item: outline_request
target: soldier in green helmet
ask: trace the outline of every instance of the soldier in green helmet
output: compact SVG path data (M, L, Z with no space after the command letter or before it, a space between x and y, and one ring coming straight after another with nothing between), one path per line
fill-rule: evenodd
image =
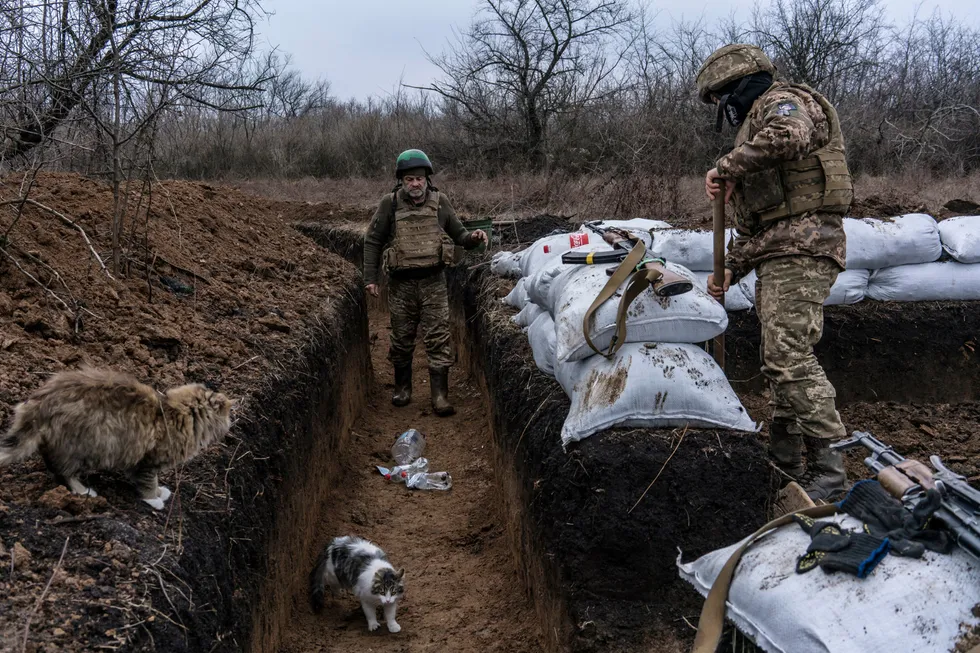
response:
M706 195L713 199L720 190L719 180L726 181L726 202L733 202L737 235L729 245L724 279L708 278L708 291L717 297L753 269L757 270L756 305L762 329L762 370L770 385L773 416L770 428L770 451L780 469L803 483L811 499L826 501L847 487L842 455L828 446L846 434L835 404L835 391L812 351L823 329L823 304L845 263L845 236L842 219L852 200L851 179L845 159L844 141L836 110L821 94L806 86L772 81L777 70L762 50L753 45L735 44L720 48L708 57L697 74L697 89L702 102L717 104L717 131L725 119L737 130L734 149L720 159L705 177ZM801 455L805 443L807 455L806 477Z
M395 173L398 183L393 191L383 197L365 235L363 275L367 293L378 297L379 267L383 266L388 276L388 300L391 324L389 358L394 368L393 405L404 406L410 402L412 390L412 363L418 327L422 326L429 365L431 397L434 412L441 416L452 415L455 411L448 398L449 369L455 361L451 340L447 289L444 267L453 263L456 245L471 249L487 242L487 234L481 230L468 232L457 217L447 197L431 184L430 178L434 168L425 153L416 148L401 153L396 160Z

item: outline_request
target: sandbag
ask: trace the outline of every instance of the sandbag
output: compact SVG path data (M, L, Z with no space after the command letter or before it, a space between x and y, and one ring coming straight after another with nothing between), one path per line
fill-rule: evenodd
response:
M528 300L550 312L552 304L550 297L550 293L553 282L561 272L572 267L563 264L558 257L543 264L540 268L527 278L526 286L528 293Z
M888 220L868 218L860 219L844 218L843 223L846 236L846 268L851 269L872 269L936 261L943 252L937 223L931 216L924 214L908 214Z
M591 243L602 242L601 237L594 233L576 232L547 236L539 239L532 245L521 252L520 268L522 276L527 277L532 275L543 266L573 248Z
M535 319L528 329L528 336L536 366L543 372L553 377L555 362L555 348L556 344L554 322L550 314L542 310L541 314Z
M767 653L833 652L838 653L891 653L899 651L951 651L964 630L980 623L980 615L971 611L980 601L980 567L959 548L947 555L926 551L922 559L886 556L873 573L863 580L846 573L827 574L820 568L801 575L795 572L796 558L805 552L812 539L794 523L772 531L748 548L735 571L728 599L727 617ZM705 597L719 572L739 543L709 553L685 565L677 560L680 576ZM837 516L832 518L852 530L860 527L859 521L847 516Z
M980 263L980 216L961 216L944 220L938 223L938 228L943 248L958 262L967 264Z
M975 300L980 300L980 264L966 264L954 262L936 262L914 265L906 265L875 270L871 275L867 293L869 298L881 301Z
M537 318L540 315L546 311L535 303L529 301L518 313L511 318L514 323L523 328L529 327Z
M725 309L730 312L735 311L739 311L751 309L754 305L753 301L754 295L754 283L755 273L751 272L753 293L751 297L747 295L745 290L740 283L732 284L729 289L725 294ZM711 272L701 272L695 271L694 274L697 280L697 284L699 288L707 292L707 279Z
M648 248L654 256L658 256L696 272L709 272L713 270L713 233L709 231L674 229L667 229L652 232L653 239ZM726 252L728 243L734 231L729 229L726 233Z
M610 359L600 356L593 356L577 362L557 362L555 366L557 380L571 400L571 406L561 433L563 446L616 426L641 427L675 427L686 426L754 431L758 428L750 418L732 389L724 373L705 351L693 344L631 343L625 345Z
M862 301L865 297L867 292L871 270L849 269L841 272L831 289L830 294L824 304L824 306L853 304Z
M871 270L845 270L840 272L834 284L828 297L824 302L825 306L856 303L863 300L866 295ZM756 286L757 274L753 271L737 283L754 306L756 303Z
M526 280L522 278L516 282L514 287L510 293L502 299L503 303L516 309L522 309L528 301L528 294L526 288Z
M493 255L490 266L490 269L492 273L505 278L518 278L522 276L520 267L521 253L502 251Z
M707 341L724 332L728 324L728 317L724 308L704 291L696 286L689 292L671 297L657 297L650 288L638 296L628 308L626 342L674 342L693 343ZM609 278L606 272L608 265L570 266L554 279L549 294L552 314L555 320L557 343L557 360L561 362L580 360L595 353L586 342L583 327L585 314ZM607 349L616 331L616 320L620 297L614 295L596 310L590 331L593 344L603 352ZM680 266L668 263L668 269L697 283L693 273Z

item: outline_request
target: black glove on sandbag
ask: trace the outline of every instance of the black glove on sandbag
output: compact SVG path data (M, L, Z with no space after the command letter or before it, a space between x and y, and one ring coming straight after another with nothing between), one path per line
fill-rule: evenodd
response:
M806 553L797 560L796 573L805 573L819 566L827 572L843 571L863 579L870 574L889 551L889 543L887 539L864 532L842 530L838 524L830 521L816 522L811 518L794 514L794 519L812 538Z
M865 523L873 535L889 538L892 554L916 558L921 557L925 549L947 554L951 550L953 543L945 532L926 527L931 517L941 505L941 495L934 489L928 491L912 512L905 509L901 502L886 491L877 481L864 480L855 484L849 493L838 505L843 511Z

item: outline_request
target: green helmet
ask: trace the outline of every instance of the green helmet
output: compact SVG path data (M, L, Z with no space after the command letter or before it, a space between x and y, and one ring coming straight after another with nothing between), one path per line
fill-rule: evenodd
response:
M698 71L696 80L699 97L705 103L711 103L711 94L721 89L733 81L758 72L767 72L775 76L776 68L762 50L757 46L745 44L731 44L718 49L707 58Z
M404 175L406 171L417 168L425 168L427 171L427 176L433 174L433 168L429 159L425 153L418 149L410 149L403 152L397 157L395 171L395 176L399 179Z

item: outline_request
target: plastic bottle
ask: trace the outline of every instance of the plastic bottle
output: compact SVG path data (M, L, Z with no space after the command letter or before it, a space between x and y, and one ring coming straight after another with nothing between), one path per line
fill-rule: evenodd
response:
M377 468L382 475L388 480L395 482L406 482L408 478L419 473L423 473L428 471L428 460L424 458L418 458L410 464L396 466L390 469L379 466Z
M425 438L420 432L415 429L411 429L399 435L392 447L391 454L397 465L409 465L423 454L426 443Z
M409 477L406 483L406 487L423 490L449 490L452 486L452 480L449 472L436 472L432 473L418 473Z

